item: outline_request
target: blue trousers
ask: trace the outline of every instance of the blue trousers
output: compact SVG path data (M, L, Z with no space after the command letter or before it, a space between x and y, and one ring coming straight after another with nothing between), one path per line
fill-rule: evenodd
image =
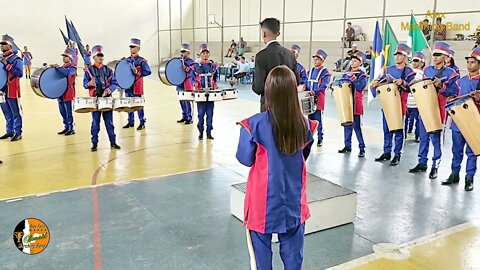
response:
M458 131L452 130L452 150L453 156L451 168L453 174L454 173L459 174L461 168L461 164L463 160L463 156L465 147L466 145L466 149L465 151L467 156L466 171L466 178L473 180L474 176L476 172L477 162L477 157L473 153L471 149L466 142L462 134Z
M184 119L190 121L191 121L193 117L192 116L192 106L190 101L180 101L180 103L182 111L182 119Z
M6 98L6 102L1 104L1 108L5 117L6 123L6 132L9 134L21 135L22 133L22 123L21 106L18 100L19 99Z
M304 233L305 225L303 224L282 233L278 234L280 252L280 256L283 262L285 270L298 270L302 269L303 257ZM255 262L258 270L272 270L272 259L273 255L272 248L272 234L263 234L256 232L247 230L247 244L252 246L253 252L250 249L250 260Z
M383 150L385 154L391 154L392 150L393 142L394 137L395 139L394 157L399 157L401 156L404 143L404 135L403 130L390 132L388 126L388 125L384 114L382 110L383 123L384 141L384 145Z
M407 116L405 122L405 132L411 132L413 129L414 123L415 125L415 136L418 137L419 137L419 130L418 123L419 113L418 108L408 108L407 111Z
M114 131L113 118L113 111L109 111L105 112L95 111L96 112L92 112L92 122L91 131L92 139L91 137L92 144L98 144L98 134L100 130L100 120L102 116L106 127L110 143L115 143L116 141L116 136Z
M138 117L140 121L141 125L145 123L144 113L144 109L140 109L142 110L137 111ZM135 121L134 112L129 112L128 115L128 123L130 124L134 124ZM127 90L126 92L125 90L126 97L141 97L141 95L137 95L133 94L133 90L131 91Z
M200 133L203 133L204 129L204 121L206 115L206 128L207 134L210 134L212 129L213 129L213 122L214 106L214 102L210 101L206 102L197 102L198 112L198 122L197 127Z
M308 115L308 118L312 120L317 120L319 123L318 128L317 126L318 140L319 142L323 141L323 122L322 124L323 116L323 111L317 110L312 114Z
M365 149L365 145L362 132L361 125L361 116L359 115L354 115L354 121L353 125L348 126L344 126L344 141L345 147L350 148L352 147L352 136L354 130L359 143L359 147L360 151Z
M419 164L423 164L426 165L428 161L429 142L431 141L434 147L434 153L432 159L433 162L432 167L437 168L440 163L441 159L442 152L441 147L441 139L442 133L438 132L439 133L428 134L421 118L419 115L419 140L420 138L419 147L419 151L418 156L419 160Z
M68 131L72 131L73 129L73 120L72 105L72 101L64 101L59 99L58 101L59 109L61 115L63 119L64 129Z

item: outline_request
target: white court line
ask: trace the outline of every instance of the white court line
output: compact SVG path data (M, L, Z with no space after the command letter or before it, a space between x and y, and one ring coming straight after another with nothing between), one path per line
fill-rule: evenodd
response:
M22 201L24 199L21 197L13 199L11 199L6 201L6 203L9 203L18 201Z

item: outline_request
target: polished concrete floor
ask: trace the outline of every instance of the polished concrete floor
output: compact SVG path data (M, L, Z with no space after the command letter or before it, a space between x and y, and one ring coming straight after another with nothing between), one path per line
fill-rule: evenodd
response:
M175 123L181 112L173 88L164 86L153 77L146 81L146 104L147 130L121 129L126 120L125 113L114 113L118 145L122 145L122 150L110 150L105 130L101 129L98 153L90 153L90 114L75 114L76 135L68 137L56 135L62 126L56 102L39 98L32 93L26 80L22 80L24 119L24 138L18 142L0 141L0 157L5 163L0 168L0 269L19 269L31 266L44 269L249 269L244 232L239 221L229 213L229 190L231 184L247 180L248 169L240 165L234 157L239 129L234 123L259 111L258 97L249 90L250 85L242 86L238 100L215 103L213 141L198 141L195 125L186 126ZM349 156L336 153L343 145L343 132L336 119L336 113L332 98L328 95L325 123L326 134L323 148L315 148L308 162L308 172L355 191L358 195L358 205L355 223L306 236L304 269L324 269L339 265L337 269L480 269L480 263L474 254L480 254L480 228L477 221L480 215L478 190L465 194L462 184L444 188L439 182L448 176L451 157L449 133L445 144L439 179L430 181L427 174L411 175L407 170L416 164L417 144L410 139L406 142L403 160L395 168L372 161L381 151L383 142L378 101L374 101L367 109L364 126L367 148L367 158L357 159L356 148ZM11 234L17 222L28 217L40 218L49 226L51 237L49 247L39 255L27 256L15 249ZM395 244L392 252L382 252L383 243ZM281 263L277 255L275 265L281 270ZM79 95L87 95L81 89Z

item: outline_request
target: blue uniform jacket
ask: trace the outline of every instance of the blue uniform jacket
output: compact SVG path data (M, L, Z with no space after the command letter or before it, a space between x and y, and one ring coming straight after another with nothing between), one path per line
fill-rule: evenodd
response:
M476 91L476 88L480 80L480 74L471 78L469 75L467 75L457 80L457 85L459 90L458 95L460 96L468 94L472 92ZM452 121L451 129L455 131L460 132L460 131L454 121Z

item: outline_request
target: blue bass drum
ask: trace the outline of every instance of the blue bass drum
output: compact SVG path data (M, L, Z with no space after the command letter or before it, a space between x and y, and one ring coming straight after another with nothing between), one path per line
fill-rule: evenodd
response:
M160 64L158 72L160 80L165 84L171 86L177 86L183 84L186 78L186 73L184 69L184 64L182 58L172 58L164 61Z
M0 89L2 89L6 86L8 78L8 76L7 72L4 68L4 64L0 62Z
M135 68L133 64L124 59L117 63L114 70L115 72L115 77L117 81L119 87L123 89L128 89L132 87L135 81L135 76L133 71Z
M34 71L31 76L31 86L34 93L43 98L56 99L62 97L65 93L68 86L68 79L53 67L44 67Z

